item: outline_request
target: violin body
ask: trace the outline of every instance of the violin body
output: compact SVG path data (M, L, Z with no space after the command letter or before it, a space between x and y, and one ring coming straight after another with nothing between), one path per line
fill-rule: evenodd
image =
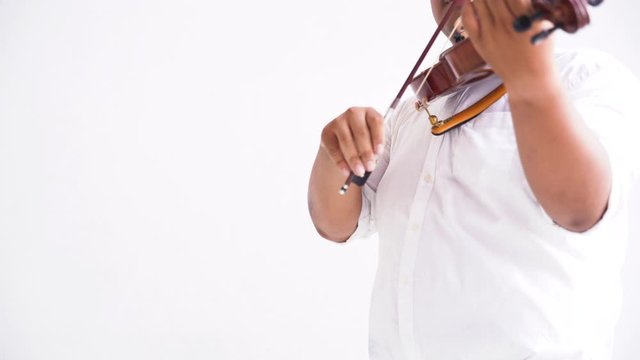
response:
M455 44L450 48L441 54L437 63L430 68L422 72L412 80L411 85L414 92L419 99L425 99L430 102L441 96L449 94L474 82L485 78L493 73L491 69L477 52L468 38Z
M410 85L419 100L430 102L441 96L447 95L474 82L485 78L494 73L491 69L477 52L468 38L458 42L441 54L437 63L413 78ZM515 30L521 32L529 30L534 21L547 20L554 24L553 28L544 31L532 37L532 44L544 39L557 29L561 29L569 33L574 33L589 24L590 20L588 9L588 5L595 6L599 5L603 0L532 0L532 7L533 13L520 16L514 23ZM462 2L458 1L450 6L461 6Z

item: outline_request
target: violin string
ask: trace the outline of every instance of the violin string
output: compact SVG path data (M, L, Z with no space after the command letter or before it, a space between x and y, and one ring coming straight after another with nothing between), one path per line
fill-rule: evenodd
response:
M418 95L421 90L426 82L434 68L432 65L428 70L422 81L419 86L415 92ZM453 30L451 32L447 37L447 40L451 41L452 37L460 26L462 21L461 17L459 17L454 24ZM423 104L421 99L417 100L421 103L423 109L424 108L428 115L431 116L428 109L429 102L426 99ZM440 53L444 52L447 45L446 41L442 47Z
M415 79L415 75L426 56L434 44L440 32L442 31L445 24L450 18L455 8L454 5L460 5L464 0L452 0L451 4L447 9L430 40L418 59L399 91L384 115L384 120L385 122L392 117L395 112L397 107L401 100L403 94ZM371 172L365 172L364 177L358 177L352 171L339 191L339 195L344 195L353 182L362 187L366 182Z

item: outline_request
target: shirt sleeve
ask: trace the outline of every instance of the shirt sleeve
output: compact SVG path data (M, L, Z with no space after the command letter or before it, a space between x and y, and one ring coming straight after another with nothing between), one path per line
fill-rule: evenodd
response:
M612 186L607 209L602 219L594 227L583 234L589 234L626 211L634 166L631 154L637 154L637 146L630 136L634 134L637 126L633 121L632 94L639 94L640 88L637 80L633 74L621 64L609 55L596 51L590 51L574 52L566 59L567 65L561 69L561 75L566 85L569 96L577 112L588 128L592 130L608 155L612 176Z
M362 195L362 205L357 227L353 234L347 239L347 242L351 242L356 239L369 237L376 233L376 229L373 209L375 202L375 192L369 185L365 184L361 189Z

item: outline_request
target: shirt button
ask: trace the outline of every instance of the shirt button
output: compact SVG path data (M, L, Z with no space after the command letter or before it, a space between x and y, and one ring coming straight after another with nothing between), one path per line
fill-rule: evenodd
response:
M419 229L419 225L415 223L411 225L411 230L413 231L417 231Z
M401 285L407 285L409 284L409 280L407 276L406 275L402 275L401 277L400 275L399 281Z
M424 176L423 179L426 183L431 183L433 182L433 178L432 175L428 174Z

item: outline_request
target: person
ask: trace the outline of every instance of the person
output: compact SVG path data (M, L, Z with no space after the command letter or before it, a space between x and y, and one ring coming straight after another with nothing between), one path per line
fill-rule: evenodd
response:
M628 196L633 166L628 158L632 120L632 96L640 89L633 75L610 56L595 50L555 50L552 37L533 47L529 38L549 25L544 22L536 22L528 32L518 33L511 28L516 16L532 12L530 0L471 0L458 5L444 32L454 31L456 17L462 20L458 33L465 33L495 74L432 103L430 111L444 117L461 112L501 83L506 86L507 94L473 120L441 136L432 136L426 114L414 107L415 99L407 99L388 122L373 108L352 107L323 127L321 143L310 175L308 197L310 215L319 235L339 243L378 233L379 258L370 311L370 359L537 359L611 359L614 329L621 302L620 276L628 225ZM337 191L351 171L360 177L367 171L373 172L362 189L354 186L343 196ZM439 21L452 0L431 0L435 21Z

